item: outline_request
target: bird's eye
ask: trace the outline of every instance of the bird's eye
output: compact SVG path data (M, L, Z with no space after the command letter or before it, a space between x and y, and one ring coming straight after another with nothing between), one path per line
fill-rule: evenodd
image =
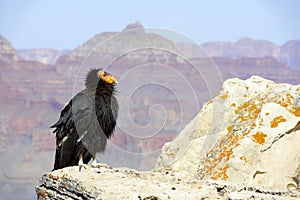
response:
M105 73L107 72L101 71L101 77L106 77L107 74Z
M100 70L99 72L98 70L98 77L102 79L106 76L106 73L105 72Z

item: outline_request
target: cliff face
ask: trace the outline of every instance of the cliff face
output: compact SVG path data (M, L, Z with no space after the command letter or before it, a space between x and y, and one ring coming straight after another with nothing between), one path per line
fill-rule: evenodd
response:
M13 62L19 61L20 59L16 54L16 52L14 48L12 46L7 39L0 35L0 64L2 68L7 69L12 67L8 66Z
M37 48L33 49L26 49L18 50L16 51L17 55L21 57L22 59L30 61L37 61L44 64L54 65L59 58L64 55L66 55L72 51L68 50L57 50L46 48Z
M290 66L296 69L299 69L300 67L300 40L294 40L286 42L284 45L281 46L281 53L279 59L282 62L286 63Z
M249 38L242 38L235 42L208 42L203 44L203 48L207 50L209 55L219 57L233 58L252 57L262 57L271 56L277 58L280 52L280 47L268 41L262 40L256 40Z
M161 36L157 34L150 33L146 33L142 25L138 23L130 24L121 32L106 32L96 35L78 47L68 55L63 56L58 59L56 66L58 72L65 74L71 75L78 70L78 64L82 69L86 66L100 66L104 68L111 64L111 62L116 61L121 57L125 56L129 56L130 52L136 57L143 59L148 58L148 55L145 54L145 51L141 52L140 49L145 47L149 48L152 47L164 49L169 49L174 50L178 49L176 45L172 41Z
M300 85L278 84L256 76L244 81L235 78L227 80L217 95L203 106L200 112L185 128L174 141L164 145L158 160L152 171L142 172L124 168L112 169L105 165L94 168L88 168L78 173L78 167L72 167L59 170L43 175L40 186L35 189L39 199L230 199L300 199L299 188L300 166L300 148L298 144L300 137Z
M8 41L7 39L0 35L0 54L15 54L15 50L12 46Z

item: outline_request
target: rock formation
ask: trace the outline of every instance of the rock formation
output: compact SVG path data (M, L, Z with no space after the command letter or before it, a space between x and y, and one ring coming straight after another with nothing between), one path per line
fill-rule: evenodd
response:
M0 35L0 54L11 54L11 55L15 54L15 50L7 39Z
M278 58L281 62L285 63L289 66L296 69L300 69L300 40L292 40L285 43L285 44L281 46L281 50L280 57Z
M16 51L17 55L21 57L23 59L29 61L37 61L44 64L54 65L59 58L60 57L64 55L66 55L72 51L70 50L56 50L48 48L36 48L32 49L20 49Z
M179 48L172 41L158 34L150 33L146 33L142 25L138 22L131 24L127 25L123 31L119 32L106 32L96 35L78 47L68 55L63 56L58 59L56 66L57 70L61 73L67 74L71 74L78 69L78 64L83 68L86 66L101 66L105 67L111 64L111 62L118 60L119 57L126 56L130 56L130 52L132 53L134 52L133 56L145 59L149 56L145 55L145 51L146 50L140 51L141 48L156 48L172 50L176 51Z
M297 143L300 138L300 86L295 86L287 84L275 84L274 82L255 76L254 76L245 81L237 79L230 79L226 81L218 94L210 101L204 105L201 111L173 142L165 144L158 161L154 169L158 170L166 168L176 171L184 172L190 176L196 175L199 179L205 179L224 180L249 186L260 187L266 187L284 191L292 190L298 188L299 181L300 147Z
M1 67L8 68L12 68L8 65L11 65L11 63L21 60L20 59L16 54L16 51L7 39L0 35L0 61Z
M71 167L58 170L42 176L41 185L35 188L39 199L154 199L299 199L300 155L300 147L297 143L300 139L300 85L278 84L257 76L254 76L244 81L235 78L227 80L217 95L203 106L199 114L187 125L173 142L166 143L163 148L156 164L151 171L138 171L125 168L117 168L113 169L106 165L102 164L95 168L88 168L79 173L78 167Z
M207 42L201 45L207 52L211 57L218 57L234 59L243 58L255 58L272 57L294 69L300 69L300 56L299 58L300 40L291 40L280 46L268 41L264 40L256 40L249 38L242 38L235 42L227 42L223 41L215 42ZM190 49L191 52L195 51L198 48L194 46L187 46L186 50Z
M280 47L273 43L265 40L255 40L251 38L245 37L244 37L235 42L208 42L203 44L204 49L206 49L211 56L222 57L232 58L253 57L268 57L270 56L276 58L279 56L280 51Z

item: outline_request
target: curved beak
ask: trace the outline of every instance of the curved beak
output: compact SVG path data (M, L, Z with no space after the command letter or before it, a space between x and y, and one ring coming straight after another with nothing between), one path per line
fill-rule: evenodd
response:
M118 83L117 79L113 76L111 75L109 75L104 78L107 83L112 84L117 84Z

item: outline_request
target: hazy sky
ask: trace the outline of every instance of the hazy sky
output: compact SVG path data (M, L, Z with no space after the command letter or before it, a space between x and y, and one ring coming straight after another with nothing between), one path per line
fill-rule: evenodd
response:
M144 27L156 27L170 29L177 31L185 35L200 44L204 42L222 40L231 41L235 41L241 37L247 36L257 39L265 39L280 44L292 39L300 39L300 1L296 0L256 0L242 1L235 0L218 1L214 0L196 1L183 1L167 0L163 1L153 0L149 1L137 0L132 1L86 0L0 0L0 34L9 40L16 49L43 47L59 49L72 49L94 36L95 34L107 31L122 31L126 25L137 20L141 22Z

